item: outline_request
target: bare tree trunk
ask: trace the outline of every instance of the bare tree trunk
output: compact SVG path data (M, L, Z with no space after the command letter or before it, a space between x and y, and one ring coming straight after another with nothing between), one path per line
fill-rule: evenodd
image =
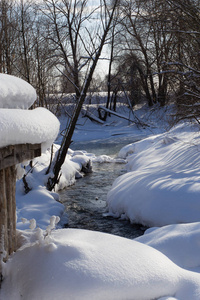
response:
M115 0L108 22L106 25L98 50L96 53L95 57L93 59L92 64L90 68L89 73L86 79L79 97L75 112L71 120L71 122L66 133L64 137L55 162L54 163L53 171L54 175L53 177L49 177L47 184L47 189L52 190L59 181L59 179L61 167L65 160L66 155L70 145L72 136L75 128L76 123L78 119L81 109L86 97L87 92L91 82L93 74L100 56L103 47L108 33L111 25L116 7L119 1L120 0Z
M25 35L25 31L24 16L25 12L24 11L24 2L25 1L21 0L21 30L23 45L23 52L24 60L25 76L26 80L28 83L32 83L30 81L30 68L28 60L28 54L27 43Z
M107 99L106 108L108 108L111 100L110 97L111 99L111 81L112 65L113 61L114 47L115 31L115 24L112 29L111 46L110 44L111 50L110 55L109 68L108 72L107 87ZM106 111L103 119L105 121L107 117L107 113Z

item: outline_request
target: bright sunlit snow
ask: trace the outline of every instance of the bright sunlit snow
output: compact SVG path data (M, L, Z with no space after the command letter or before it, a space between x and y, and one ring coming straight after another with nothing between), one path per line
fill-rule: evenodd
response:
M162 296L176 295L177 299L185 300L192 299L197 300L200 296L200 275L181 269L160 252L146 245L133 241L119 237L101 233L83 230L71 229L62 229L54 232L50 237L40 230L35 230L32 239L32 243L26 245L19 250L7 264L6 271L7 276L4 282L2 296L9 294L9 300L30 299L38 300L39 299L57 300L66 299L95 299L100 300L105 299L109 300L135 299L133 300L156 299ZM187 286L187 292L183 290Z
M0 109L0 137L1 135L0 143L0 147L16 144L28 143L35 144L40 143L44 143L44 149L50 146L58 135L60 124L57 118L50 112L46 109L42 108L37 108L33 110L11 109Z
M5 74L1 74L0 72L0 108L8 108L23 109L27 109L35 102L37 97L35 89L29 84L25 81L21 79L11 75Z
M168 224L194 222L200 221L200 203L199 199L200 187L200 168L199 151L200 139L199 126L187 123L177 126L169 132L147 138L132 145L127 146L120 151L119 155L124 158L127 151L127 173L116 179L111 190L108 195L108 204L110 214L118 217L122 216L130 219L130 221L143 224L149 226L162 226Z
M35 89L25 81L17 77L5 74L0 74L0 143L0 147L16 144L29 143L34 144L42 142L43 150L50 146L58 135L60 124L57 118L49 111L43 108L39 108L32 110L27 110L35 101L37 97Z
M144 235L136 239L138 241L144 243L153 247L163 253L179 266L188 269L200 272L200 256L199 258L200 246L199 238L200 232L200 223L175 224L166 226L159 228L151 228L147 230Z
M198 127L187 123L177 126L170 131L163 134L165 124L163 120L155 129L156 120L146 118L152 128L141 129L125 120L119 120L117 116L112 116L105 125L97 125L90 121L86 122L80 118L73 139L81 141L105 139L107 143L112 143L119 135L123 141L140 138L152 134L151 137L127 146L121 150L117 159L105 153L99 156L83 151L69 150L62 169L62 174L58 189L74 184L77 178L83 177L82 168L94 161L101 163L118 162L123 163L127 160L127 173L116 180L108 196L109 214L152 226L170 225L159 228L151 228L146 231L145 235L134 240L127 239L103 233L77 229L55 229L64 211L64 206L60 203L58 193L46 191L45 185L48 178L46 174L51 155L49 149L40 157L33 160L33 168L27 163L18 167L18 178L16 186L18 249L3 266L3 280L0 292L0 299L5 300L62 300L66 299L83 300L93 299L122 300L128 299L141 300L200 300L200 284L199 235L200 227L199 182L200 178L199 167L199 149L200 139ZM20 109L0 109L0 124L1 140L5 141L4 130L11 130L15 127L21 134L9 134L8 143L13 139L13 143L30 141L27 132L31 133L33 142L55 139L58 122L54 116L42 109L27 112L26 119ZM26 177L31 192L25 194L22 178L23 172L28 173ZM137 111L138 117L146 116L146 107ZM62 129L66 124L66 117L60 117ZM56 143L54 147L54 156L59 147ZM10 124L8 121L7 110L10 114ZM195 222L197 223L178 224L182 222ZM40 118L41 124L36 124Z

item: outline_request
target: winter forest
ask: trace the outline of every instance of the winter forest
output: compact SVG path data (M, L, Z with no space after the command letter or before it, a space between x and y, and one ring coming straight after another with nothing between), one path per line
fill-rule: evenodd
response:
M164 106L171 100L176 101L180 108L184 105L188 110L192 110L192 104L199 100L199 1L164 1L160 0L142 1L95 1L57 1L53 0L37 1L7 1L1 0L0 4L1 12L1 19L0 72L14 75L26 80L37 90L39 106L50 106L49 97L58 93L75 93L78 98L89 72L93 59L97 55L105 29L109 30L104 42L105 49L99 61L108 61L107 66L102 75L96 74L93 78L89 88L89 92L108 91L108 106L110 106L110 93L117 93L122 90L127 90L132 106L145 100L151 106L157 103ZM110 16L110 5L116 6L111 26L107 28ZM195 115L196 111L191 111L189 116Z
M200 101L200 0L0 0L0 300L94 300L200 300L200 293ZM22 149L22 154L17 153L15 163L8 172L6 163L16 150L6 156L8 149ZM12 194L16 203L16 211L7 204L6 198ZM14 188L9 185L10 180L14 183ZM8 235L14 229L15 235Z

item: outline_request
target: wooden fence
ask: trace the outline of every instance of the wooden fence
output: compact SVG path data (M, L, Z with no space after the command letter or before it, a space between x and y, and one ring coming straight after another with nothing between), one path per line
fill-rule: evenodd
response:
M13 145L2 148L0 148L0 286L1 288L2 272L2 261L6 261L9 255L17 249L16 226L16 203L15 198L16 176L16 165L24 161L33 159L33 158L41 155L41 144L21 144L19 145Z

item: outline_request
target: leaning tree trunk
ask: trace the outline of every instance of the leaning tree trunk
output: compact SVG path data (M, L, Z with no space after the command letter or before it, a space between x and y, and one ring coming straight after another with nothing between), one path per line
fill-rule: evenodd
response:
M119 0L116 0L113 7L109 20L106 27L105 27L103 35L100 44L99 48L94 59L93 60L90 70L82 90L80 94L76 108L67 131L64 137L63 138L61 146L58 152L58 154L54 163L53 170L53 177L49 177L47 184L47 186L48 190L52 190L59 181L60 177L60 171L63 163L64 163L66 155L70 145L72 136L75 128L76 123L78 119L81 109L86 97L87 92L91 82L93 74L100 56L103 47L114 16L114 13L117 6Z
M107 110L109 107L109 103L111 106L111 77L112 67L114 51L114 47L115 31L115 23L112 30L112 32L111 49L109 65L108 75L107 86L107 101L106 106ZM105 122L107 117L107 113L106 111L103 119Z

